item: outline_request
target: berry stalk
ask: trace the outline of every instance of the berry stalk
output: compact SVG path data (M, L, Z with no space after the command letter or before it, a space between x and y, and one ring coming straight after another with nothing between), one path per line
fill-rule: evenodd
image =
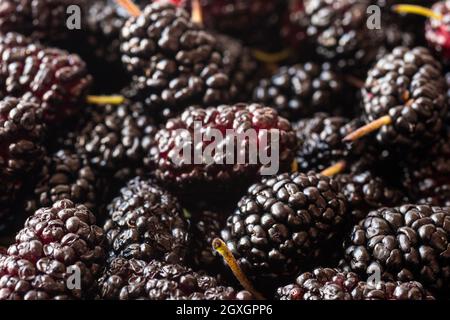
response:
M252 51L254 58L261 62L266 63L278 63L290 57L291 53L292 53L290 49L285 49L281 51L273 53L271 53L256 49Z
M291 164L291 172L298 172L298 162L295 160L293 160Z
M261 293L258 292L253 286L247 277L239 266L235 258L232 253L227 246L224 241L218 238L215 238L212 243L213 248L221 255L226 263L242 286L259 300L265 300Z
M199 0L193 0L192 3L191 21L195 23L199 24L203 26L203 14L201 6Z
M392 123L392 118L388 115L381 117L363 126L352 132L343 138L344 143L345 142L351 142L361 138L366 135L379 129L383 126L386 125L391 125Z
M392 11L402 14L413 14L422 16L438 20L442 20L442 15L428 8L416 5L404 4L400 4L392 6Z
M120 95L109 95L111 96L105 95L89 95L86 100L89 104L102 105L110 104L113 105L118 105L123 104L125 100L124 96Z
M132 16L136 17L141 15L142 13L142 12L139 8L133 1L129 0L115 0L118 5L122 7Z
M340 173L344 170L346 166L346 163L343 159L335 164L325 169L319 174L329 177L335 176L335 175Z

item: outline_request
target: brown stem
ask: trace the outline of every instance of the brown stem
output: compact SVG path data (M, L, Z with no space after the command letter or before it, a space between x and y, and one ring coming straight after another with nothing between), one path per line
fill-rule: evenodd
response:
M273 53L266 52L261 50L254 49L252 52L255 59L261 62L269 64L276 64L288 58L292 53L293 52L289 49L285 49L281 51Z
M261 300L265 300L264 296L255 289L249 280L239 266L235 258L232 253L227 246L224 241L218 238L215 238L212 243L213 248L220 254L235 276L242 286L253 295L256 299Z
M200 2L200 0L192 0L192 4L191 17L192 22L196 23L203 26L203 15L202 8Z
M335 164L323 170L320 174L329 177L331 177L342 172L345 168L346 167L346 163L343 159Z
M392 124L392 118L388 115L386 115L375 120L357 129L349 134L343 138L343 141L347 142L351 142L361 138L362 137L367 135L368 134L377 130L383 126Z
M291 172L298 172L298 162L294 159L291 163Z
M124 103L125 99L123 96L119 95L112 95L108 96L98 95L88 95L86 99L87 103L91 104L100 105L119 105L123 103Z
M406 4L398 4L392 6L392 11L396 12L397 13L405 13L418 15L438 20L442 20L443 16L439 13L435 12L428 8L422 6Z
M136 4L131 0L115 0L118 5L122 7L132 16L136 17L141 15L142 13L142 12Z

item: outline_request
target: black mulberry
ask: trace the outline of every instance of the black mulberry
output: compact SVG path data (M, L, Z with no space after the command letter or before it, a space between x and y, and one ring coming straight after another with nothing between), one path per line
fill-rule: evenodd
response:
M419 282L386 282L370 283L361 281L355 273L342 271L338 269L324 268L318 268L310 272L304 273L298 276L294 284L281 287L277 290L276 298L282 300L432 300L433 298L423 287Z
M79 299L86 298L95 293L96 287L96 279L101 273L104 263L105 253L103 248L104 244L104 236L101 228L95 225L95 217L85 206L73 204L70 200L62 200L54 203L52 207L38 209L26 222L23 229L17 234L15 243L9 246L6 254L0 254L0 300L44 300ZM70 277L78 271L81 276L80 280L81 288L71 282Z
M21 36L14 33L0 35L0 97L10 96L23 97L38 103L43 110L46 123L56 125L79 112L91 83L92 79L87 72L86 65L78 56L59 49L44 47L38 44L32 44Z
M105 222L104 229L110 249L109 256L110 262L114 257L134 258L149 261L157 259L172 263L178 263L184 261L188 243L189 245L188 223L176 198L150 181L140 178L135 178L126 185L108 207L109 219Z
M339 190L338 183L331 178L312 173L307 174L299 173L283 174L274 177L266 178L250 187L247 194L239 201L237 209L227 220L227 227L222 232L222 238L235 256L244 273L256 282L253 283L259 286L269 280L265 290L272 286L282 285L288 279L313 264L315 258L320 256L321 247L340 236L347 216L347 202L344 196Z
M156 166L155 174L158 179L182 195L209 195L223 197L223 192L230 194L240 193L237 190L245 190L249 184L256 180L264 166L257 158L254 163L252 159L260 150L253 154L254 147L263 148L263 139L266 138L267 148L271 148L271 136L278 145L274 152L279 152L279 173L289 170L297 146L295 134L287 120L279 116L275 110L258 104L247 104L241 103L234 105L224 105L204 109L192 107L183 112L180 117L169 119L164 128L158 131L155 138L155 145L152 149L150 160ZM209 133L213 129L218 129L224 136L220 141L216 141L217 149L225 149L223 153L216 152L213 159L208 158L210 154L204 150L211 144L207 138L201 136L201 141L194 142L196 129L201 135ZM253 129L257 132L253 139L250 133L243 148L242 143L244 138L239 139L238 134L246 134L247 129ZM188 150L182 154L178 154L179 150ZM275 133L279 135L275 141ZM231 154L233 162L229 160Z
M223 300L247 300L252 299L251 294L246 291L237 291L230 287L220 286L215 278L194 272L187 267L177 264L169 264L155 260L148 262L136 259L115 258L107 267L103 276L99 281L100 291L100 298L108 300Z
M450 258L450 212L448 207L434 207L427 205L403 205L399 207L382 208L370 212L359 224L354 227L346 247L345 259L351 270L365 277L378 272L382 279L400 281L418 281L433 292L444 293L448 292L450 276L449 262Z

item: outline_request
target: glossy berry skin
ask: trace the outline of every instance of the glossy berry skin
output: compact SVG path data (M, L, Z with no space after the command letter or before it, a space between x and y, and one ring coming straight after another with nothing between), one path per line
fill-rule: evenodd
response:
M118 190L130 179L142 173L146 157L148 153L154 135L157 129L152 118L147 115L142 104L125 102L125 103L118 105L91 106L85 113L85 122L81 127L75 138L75 148L77 153L85 156L89 165L97 172L99 176L108 178L109 182L107 193L113 193Z
M446 98L446 84L442 72L442 67L438 60L433 56L427 48L421 47L408 48L404 47L396 47L388 54L382 57L369 71L362 93L364 104L364 116L370 122L385 116L390 116L391 124L382 126L375 134L378 143L385 148L407 148L414 149L428 145L436 141L440 136L444 127L444 122L448 108Z
M239 202L236 211L227 219L227 227L221 231L222 238L233 253L242 269L261 289L265 291L274 286L278 286L293 277L296 273L315 263L324 246L334 239L339 237L347 215L347 201L339 189L338 183L330 178L311 172L307 174L302 173L282 174L272 177L266 178L250 187L247 193Z
M189 242L188 223L183 215L183 212L176 198L151 181L136 177L120 190L119 196L114 199L108 207L109 216L103 227L110 249L108 255L109 262L116 257L123 257L127 259L135 258L146 261L150 261L155 259L171 263L179 263L184 261Z
M238 91L227 70L227 63L224 51L219 46L215 35L191 21L188 12L167 2L157 2L147 6L139 17L133 17L128 20L122 29L121 35L122 39L121 49L122 55L122 61L133 78L132 87L137 93L136 99L145 103L149 112L156 114L180 111L191 105L201 104L210 106L232 101L237 95Z
M308 21L307 34L314 45L316 55L322 59L333 62L337 67L352 72L356 69L362 69L369 66L375 61L377 51L383 40L382 33L377 30L367 30L365 14L370 3L368 0L304 0L305 10Z
M450 61L450 1L440 1L433 5L431 9L442 16L441 20L430 18L427 21L425 27L425 37L429 44L437 53L446 64Z
M0 177L13 176L17 178L21 178L35 168L44 155L43 144L43 140L45 132L45 126L43 123L42 113L38 105L24 100L11 97L8 97L0 101Z
M0 97L10 96L21 97L39 104L43 111L45 122L52 125L58 125L78 113L92 82L92 77L88 74L85 62L78 56L59 49L47 47L33 43L28 39L16 33L10 33L0 36Z
M340 183L342 191L349 202L350 212L352 223L355 224L365 217L369 211L375 209L386 206L393 206L398 205L405 201L405 197L399 188L398 189L392 186L384 179L367 170L366 171L362 170L362 171L346 173L337 175L335 179Z
M42 165L45 152L43 143L46 129L43 123L42 111L37 104L20 99L8 97L0 101L0 208L0 230L5 227L4 223L14 220L17 216L16 211L11 208L15 205L19 194L23 189L31 173L37 168Z
M351 145L342 142L343 137L350 132L361 125L361 121L357 119L352 121L347 118L336 116L330 116L325 113L318 113L310 118L304 118L294 124L298 140L298 146L296 158L300 172L306 172L312 170L318 172L322 171L340 161L347 160L356 160L353 158L361 159L363 154L368 151L366 143L356 142Z
M325 268L318 268L310 272L305 272L297 277L295 283L278 288L276 298L280 300L432 300L433 298L424 288L419 282L409 281L411 282L388 282L380 281L377 283L371 283L363 281L354 273L337 269Z
M14 31L29 36L34 39L49 42L67 40L72 34L74 30L67 29L67 8L72 5L79 7L83 13L89 0L2 0L0 7L0 32L3 33Z
M397 207L385 207L372 211L354 227L346 244L345 260L352 271L359 274L363 277L367 277L378 271L382 279L401 281L418 281L433 292L444 294L448 294L450 275L449 265L450 257L450 209L446 207L435 207L428 205L420 205L407 204Z
M282 117L273 109L257 103L249 104L240 103L233 105L221 105L217 107L202 108L192 107L184 111L180 117L171 119L156 133L154 146L151 150L150 161L155 168L154 174L160 182L167 185L181 195L190 195L195 198L205 199L205 195L223 197L225 192L229 195L239 190L243 190L260 176L264 167L259 157L255 162L250 162L250 153L254 150L251 146L272 148L271 139L278 134L278 146L274 146L274 152L279 152L279 161L278 172L284 172L289 169L297 146L295 134L288 120ZM204 137L212 130L218 130L223 135L216 148L225 146L225 152L217 153L212 161L208 158L209 154L206 148L211 145L211 140ZM253 137L248 139L245 148L238 140L238 133L245 133L250 131L255 133ZM177 150L187 150L191 156L190 160ZM200 133L199 143L194 144L198 132ZM226 159L229 154L233 156L232 161ZM198 155L197 161L193 158Z
M62 200L55 203L50 207L37 210L25 223L24 228L17 233L15 243L9 246L6 254L0 254L0 300L52 300L83 299L88 297L95 291L97 278L102 270L105 256L104 247L104 237L102 229L95 225L95 216L84 206L75 204L68 200ZM74 286L69 278L75 274L77 269L80 275L81 287Z
M55 153L44 158L44 164L37 174L36 183L25 196L25 211L30 215L41 207L48 207L58 200L69 199L74 202L85 205L91 212L96 212L96 205L99 200L96 195L99 180L92 168L88 166L85 159L77 154L67 150L62 149Z
M111 261L107 266L103 275L99 280L99 298L107 300L248 300L253 298L249 292L245 291L238 291L232 288L219 285L218 280L214 277L209 276L203 273L198 273L193 271L184 265L167 263L156 260L148 262L136 259L127 259L118 257Z
M250 46L267 47L274 45L270 42L276 42L281 18L288 1L280 0L200 0L200 4L203 16L203 23L209 29L232 36L243 41ZM179 4L189 12L192 10L192 0L171 0L172 3ZM267 37L270 37L272 41L267 41Z
M281 35L285 44L298 50L305 49L303 48L307 43L307 33L308 19L305 14L304 1L302 0L291 0L286 11L282 21Z
M330 65L325 63L321 65L311 62L281 67L269 78L262 79L254 90L253 95L253 100L264 104L277 110L280 115L292 121L310 116L317 112L327 111L336 113L341 106L344 87L342 77L332 69Z
M409 197L414 203L423 204L428 204L436 206L450 206L450 137L448 132L442 139L434 144L429 148L420 151L404 160L402 164L402 174L400 178L403 186L407 192ZM426 157L422 156L426 153Z

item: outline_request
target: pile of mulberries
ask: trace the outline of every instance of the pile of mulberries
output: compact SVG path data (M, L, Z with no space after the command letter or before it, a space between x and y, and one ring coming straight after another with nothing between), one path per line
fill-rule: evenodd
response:
M442 300L450 298L450 1L413 1L405 6L393 0L175 0L153 1L123 0L0 0L0 300L255 300ZM80 9L80 29L67 28L71 11ZM373 29L370 12L377 5L382 15L379 28ZM71 285L73 271L78 272L80 286Z

